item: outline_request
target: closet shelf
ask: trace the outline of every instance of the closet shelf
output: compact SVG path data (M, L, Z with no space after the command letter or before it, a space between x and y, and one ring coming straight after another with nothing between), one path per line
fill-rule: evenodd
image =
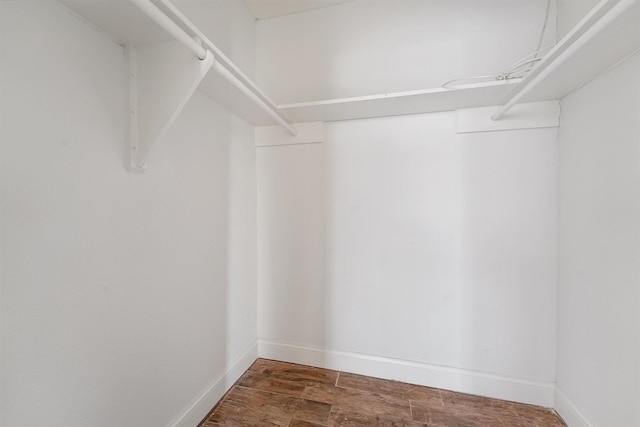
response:
M512 106L518 103L560 99L575 90L583 86L604 72L640 49L640 0L602 0L561 40L550 50L503 102L503 106L492 117L497 119Z
M269 114L236 85L231 84L219 73L209 71L199 84L198 89L238 116L257 126L277 125L273 112L292 123L337 121L433 112L497 105L504 105L502 113L515 104L559 99L590 81L640 48L640 0L603 0L541 60L527 76L520 80L498 81L460 86L448 89L440 88L276 105L248 79L240 78L272 110ZM121 0L104 1L58 0L72 11L125 45L140 46L172 40L172 37L129 1ZM169 0L153 0L155 4L175 20L177 9L171 10ZM215 68L220 58L219 52L214 52L216 60Z
M342 120L434 112L481 106L498 105L518 82L514 80L509 82L502 81L460 86L451 89L439 88L348 98L335 99L304 103L276 105L251 82L254 92L279 115L288 121L293 123ZM123 45L144 46L174 40L171 36L130 1L126 0L98 1L74 0L58 0L64 5L85 20ZM256 126L267 126L279 124L271 115L261 108L240 89L232 84L217 72L212 71L207 73L198 86L199 90L235 114ZM184 16L176 16L177 9L168 7L170 3L166 0L153 0L154 5L180 25ZM214 69L220 60L220 52L213 51L216 61ZM186 31L192 35L194 31Z
M497 119L515 104L557 100L588 83L607 70L640 50L640 0L601 0L554 48L550 50L529 74L520 80L499 81L461 86L450 89L438 88L416 91L278 105L278 109L294 122L335 121L445 111L476 107L503 105L492 118Z
M166 0L154 0L153 5L159 9L179 25L187 34L197 36L201 39L203 47L213 53L215 60L212 68L220 72L208 72L198 86L199 90L236 115L255 125L270 125L283 124L273 117L279 114L275 104L234 64L200 32L174 7ZM93 1L81 0L57 0L72 12L119 43L125 46L143 47L166 42L171 42L175 39L130 0ZM219 73L226 71L242 84L234 84L226 77ZM271 114L256 104L256 98L271 109Z

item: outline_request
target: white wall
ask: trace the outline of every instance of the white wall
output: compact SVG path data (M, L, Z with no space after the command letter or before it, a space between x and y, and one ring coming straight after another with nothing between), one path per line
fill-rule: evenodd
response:
M559 262L557 383L560 389L559 409L571 427L590 425L597 427L626 427L640 425L640 139L640 85L638 78L640 71L640 55L636 55L624 63L563 100L559 144Z
M535 51L542 28L547 0L514 1L510 0L358 0L340 5L282 17L257 21L257 50L258 84L278 103L285 103L364 95L439 87L451 79L502 73L510 64ZM555 1L552 1L551 13L543 47L555 43Z
M124 167L127 120L123 48L52 2L4 2L0 2L2 113L0 171L0 201L2 330L1 424L8 426L168 426L200 398L205 399L184 419L195 425L208 412L217 380L256 342L255 196L255 154L252 128L197 92L167 135L150 155L148 172L142 177L127 173Z
M258 317L261 354L459 390L552 406L555 370L556 244L555 129L512 131L455 135L454 112L329 123L325 144L258 148ZM437 86L451 78L495 72L534 50L541 29L546 1L511 2L459 1L353 2L334 7L258 22L258 80L278 101L381 92Z
M259 338L271 343L384 357L390 360L453 368L530 381L543 388L555 379L555 212L555 129L455 135L453 112L382 119L328 123L325 144L258 148L259 274ZM551 405L550 401L479 385L464 376L434 385ZM388 377L389 371L380 371L371 374ZM332 366L330 359L315 362Z

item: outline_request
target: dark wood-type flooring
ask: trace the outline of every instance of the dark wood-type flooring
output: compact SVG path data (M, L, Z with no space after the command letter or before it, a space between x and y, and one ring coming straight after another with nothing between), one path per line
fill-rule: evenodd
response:
M232 426L266 427L271 426L300 427L338 426L343 427L378 426L387 427L529 427L567 426L553 410L535 406L487 398L341 372L261 359L258 359L246 373L242 376L202 423L199 427Z

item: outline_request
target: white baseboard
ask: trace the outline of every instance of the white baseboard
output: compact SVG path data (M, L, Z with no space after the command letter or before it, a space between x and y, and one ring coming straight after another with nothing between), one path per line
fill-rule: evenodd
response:
M557 384L555 387L555 409L566 423L568 427L596 427L580 411L575 403Z
M229 364L225 373L213 381L203 394L198 398L195 401L177 420L170 425L172 427L196 427L223 396L248 368L254 363L258 356L258 343L256 341L236 360Z
M462 369L357 353L318 349L309 347L259 340L258 357L354 373L444 389L548 407L553 407L554 391L554 384L516 379Z

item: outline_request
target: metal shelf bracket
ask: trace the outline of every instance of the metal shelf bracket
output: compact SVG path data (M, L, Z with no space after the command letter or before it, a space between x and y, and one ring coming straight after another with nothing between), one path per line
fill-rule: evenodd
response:
M153 146L162 138L184 108L191 97L214 63L214 55L207 50L204 60L199 59L177 42L171 41L138 47L126 46L129 98L129 144L127 165L131 173L144 173L146 169L146 161Z

